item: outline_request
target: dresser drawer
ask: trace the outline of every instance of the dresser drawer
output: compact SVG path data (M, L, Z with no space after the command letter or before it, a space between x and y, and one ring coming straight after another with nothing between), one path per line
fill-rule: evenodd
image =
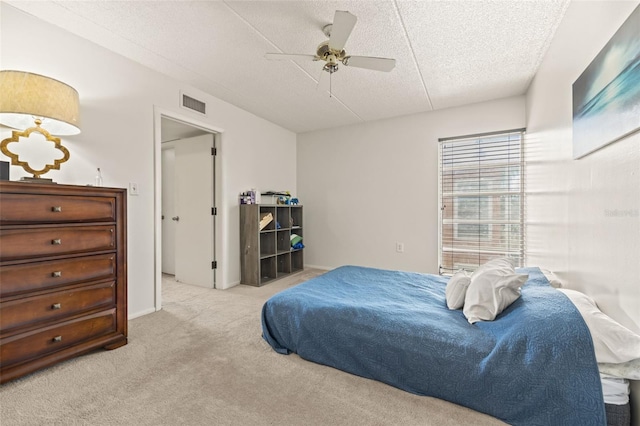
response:
M11 260L23 258L29 258L106 250L115 250L115 226L111 225L103 226L85 226L49 228L8 229L0 230L0 260Z
M116 331L116 308L54 325L29 332L8 337L0 340L0 357L3 369L13 364L30 360L80 343Z
M7 193L0 193L0 204L2 208L0 212L0 223L4 225L9 224L34 223L88 222L105 221L112 222L116 220L116 205L115 198L105 197L42 195Z
M19 299L0 303L0 328L4 334L14 328L40 322L51 321L101 307L107 308L116 305L116 289L115 280L90 286L67 290Z
M5 266L0 268L0 297L5 297L16 294L53 288L65 285L101 279L115 279L116 273L116 254L105 254L103 255L86 256L74 258Z

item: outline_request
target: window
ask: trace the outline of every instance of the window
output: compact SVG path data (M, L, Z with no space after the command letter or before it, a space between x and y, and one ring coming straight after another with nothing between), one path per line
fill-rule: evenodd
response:
M523 129L511 131L453 138L440 139L439 153L440 245L440 274L451 274L460 269L474 270L479 265L493 258L506 257L514 259L517 265L523 266L524 258L524 210Z

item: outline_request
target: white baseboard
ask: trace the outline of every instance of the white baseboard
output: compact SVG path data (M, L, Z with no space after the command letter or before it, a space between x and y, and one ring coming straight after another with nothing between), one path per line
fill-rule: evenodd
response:
M313 265L305 264L304 267L304 269L316 269L325 270L327 271L335 269L334 267L321 266L317 265Z
M152 313L156 312L156 309L154 308L150 308L143 311L138 312L134 313L128 315L128 320L130 320Z
M240 284L240 281L235 281L237 282L228 283L225 287L219 288L215 288L218 290L224 290L229 289L236 286Z

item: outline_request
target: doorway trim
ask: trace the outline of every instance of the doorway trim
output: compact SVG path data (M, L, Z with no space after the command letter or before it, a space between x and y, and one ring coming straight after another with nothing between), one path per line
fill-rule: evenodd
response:
M201 129L214 134L214 145L217 150L221 150L223 129L184 114L165 108L154 106L154 212L154 280L155 284L154 305L155 311L161 310L162 306L162 216L162 185L161 181L162 175L162 156L161 123L163 117ZM222 245L221 220L214 218L214 256L217 263L217 268L215 273L216 281L222 276L223 252L219 249ZM220 212L219 200L224 200L221 178L221 163L218 155L214 167L215 193L214 203Z

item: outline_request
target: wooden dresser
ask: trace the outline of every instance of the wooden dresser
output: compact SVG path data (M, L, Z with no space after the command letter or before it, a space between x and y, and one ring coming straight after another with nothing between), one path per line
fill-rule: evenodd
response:
M0 384L5 382L97 348L114 349L127 344L126 190L122 189L0 181Z

